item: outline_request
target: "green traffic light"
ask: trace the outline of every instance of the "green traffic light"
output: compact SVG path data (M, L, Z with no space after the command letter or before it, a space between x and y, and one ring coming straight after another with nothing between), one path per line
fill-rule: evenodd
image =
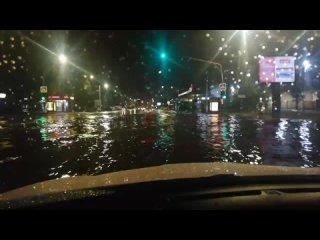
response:
M225 95L221 98L226 99L226 95Z
M43 96L42 95L41 100L45 100L45 97Z
M162 59L166 58L166 54L164 53L162 53L161 56Z

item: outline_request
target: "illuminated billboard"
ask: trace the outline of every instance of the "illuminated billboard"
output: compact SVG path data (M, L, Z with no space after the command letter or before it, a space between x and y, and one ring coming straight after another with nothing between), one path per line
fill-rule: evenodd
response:
M259 61L259 79L261 83L283 82L294 82L295 78L295 64L294 66L295 57L265 57Z

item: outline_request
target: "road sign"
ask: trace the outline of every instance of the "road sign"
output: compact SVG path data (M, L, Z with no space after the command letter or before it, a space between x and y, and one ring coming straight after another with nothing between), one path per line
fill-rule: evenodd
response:
M219 86L220 91L226 91L226 83L220 83Z
M40 86L40 93L47 93L47 86Z

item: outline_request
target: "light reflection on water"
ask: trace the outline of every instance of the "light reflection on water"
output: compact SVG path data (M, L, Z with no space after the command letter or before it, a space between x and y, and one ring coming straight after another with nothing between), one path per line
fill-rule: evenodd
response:
M241 119L235 115L223 116L216 114L180 114L160 111L153 113L122 115L115 113L96 113L50 114L35 119L33 123L26 122L22 126L19 121L15 123L10 120L0 120L0 176L5 180L0 183L0 190L13 185L23 185L53 178L70 177L81 175L92 175L128 169L159 165L167 163L200 162L233 162L256 165L261 164L289 166L310 167L320 166L320 137L318 123L313 121L284 119L269 121L260 119L252 120Z
M312 122L311 121L303 120L299 128L299 132L301 148L301 151L299 152L303 160L307 162L311 162L311 164L312 164L309 153L312 152L313 149L312 144L310 141L310 131L309 129ZM309 167L308 163L303 166L308 167Z

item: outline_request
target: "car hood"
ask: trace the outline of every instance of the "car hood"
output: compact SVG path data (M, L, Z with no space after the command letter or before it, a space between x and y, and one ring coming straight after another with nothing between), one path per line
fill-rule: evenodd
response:
M186 179L208 177L216 175L228 175L245 176L300 175L320 175L320 168L308 168L290 167L278 166L256 165L233 163L183 163L181 164L169 164L158 166L129 170L121 171L93 176L80 176L44 181L16 189L0 194L0 201L7 201L16 200L48 194L78 190L91 189L99 187L104 187L137 183L163 180Z

